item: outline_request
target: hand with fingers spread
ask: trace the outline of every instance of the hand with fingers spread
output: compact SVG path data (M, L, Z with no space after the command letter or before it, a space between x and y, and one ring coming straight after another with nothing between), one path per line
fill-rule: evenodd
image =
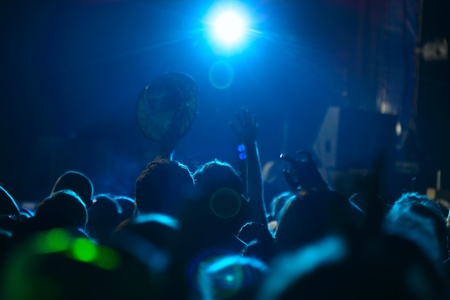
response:
M294 158L288 155L282 154L280 156L281 159L289 163L290 167L287 169L283 170L284 175L286 181L290 187L294 190L328 189L327 183L323 179L319 172L316 164L309 153L305 151L297 151L297 158Z

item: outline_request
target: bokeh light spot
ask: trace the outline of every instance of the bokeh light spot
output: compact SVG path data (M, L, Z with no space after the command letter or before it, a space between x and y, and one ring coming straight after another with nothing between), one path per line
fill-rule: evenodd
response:
M209 74L209 79L212 86L218 89L225 89L229 87L232 83L234 79L234 70L232 66L228 63L224 61L217 61L210 67Z
M37 252L44 253L51 253L65 251L70 247L71 239L68 234L64 229L57 228L44 233L41 233L36 236L35 249Z
M223 284L217 284L217 286L223 289L228 290L238 290L241 286L244 280L244 276L242 268L242 266L236 265L231 265L233 266L228 266L221 271L217 272L217 276L216 280L218 280ZM222 278L224 279L219 279Z
M74 258L80 261L87 262L92 262L97 259L98 253L98 251L96 245L87 239L85 238L77 238L74 242L74 243L72 247L72 251Z
M118 268L119 264L120 261L119 256L116 251L110 248L106 247L99 247L98 250L98 256L96 261L96 265L101 268L108 270L113 270Z
M218 248L213 248L203 252L199 253L189 264L187 275L189 279L189 283L193 289L199 290L204 284L204 278L203 274L206 268L215 261L224 256L235 254L228 249Z
M208 269L209 273L212 283L214 299L227 299L232 297L238 293L241 288L245 285L244 272L242 266L236 265L230 265L226 266L224 265L220 267L221 261L217 261L213 267L213 268ZM210 270L215 269L217 270Z
M212 196L210 200L210 208L215 215L219 217L224 219L233 217L240 211L241 207L241 198L237 192L231 189L224 188L216 191Z

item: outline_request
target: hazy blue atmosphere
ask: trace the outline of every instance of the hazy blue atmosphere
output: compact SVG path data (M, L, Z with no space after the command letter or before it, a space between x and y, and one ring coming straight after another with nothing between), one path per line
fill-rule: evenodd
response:
M246 1L251 10L253 35L247 46L234 54L225 56L214 52L206 36L204 19L213 1L32 1L18 0L1 2L2 45L1 50L1 124L0 181L18 201L38 201L47 195L55 179L65 170L74 169L88 174L99 192L111 191L131 196L135 178L158 151L158 145L146 139L136 123L136 103L145 86L156 77L166 72L177 71L189 74L196 82L199 91L197 116L192 127L176 148L175 158L192 167L214 158L228 161L239 167L238 143L228 125L240 107L247 107L259 120L258 138L262 163L275 162L275 176L281 172L279 153L293 153L301 149L312 151L328 109L333 106L341 108L340 135L334 150L339 162L331 170L344 172L351 168L368 168L375 152L367 138L381 124L391 124L380 129L392 133L397 122L405 128L416 109L418 114L418 142L404 151L413 154L395 153L400 159L421 163L421 173L403 176L406 182L416 176L421 189L434 184L435 170L443 169L443 183L449 184L448 133L444 130L449 96L448 61L426 61L414 55L415 44L421 33L420 46L437 38L448 38L448 23L443 13L449 6L438 1L426 1L421 12L422 23L418 23L419 5L416 1L403 1L401 6L387 0L377 2L344 0L312 1ZM230 80L230 86L221 90L213 86L212 75L218 82ZM355 166L347 156L359 155ZM373 120L361 113L378 114ZM348 137L360 137L360 141Z

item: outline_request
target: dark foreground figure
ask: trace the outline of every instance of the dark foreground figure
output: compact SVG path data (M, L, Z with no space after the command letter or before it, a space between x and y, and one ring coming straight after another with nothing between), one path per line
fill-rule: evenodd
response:
M20 208L6 190L0 188L0 299L8 300L107 299L258 299L449 299L448 247L447 242L447 216L444 209L425 196L415 193L406 193L392 205L386 205L378 196L379 172L374 172L349 200L326 184L308 153L302 151L297 157L281 156L289 166L283 174L291 190L283 191L266 209L257 142L257 121L246 109L237 115L233 128L240 142L245 148L245 175L227 162L218 160L208 161L194 171L172 158L173 147L161 147L166 150L148 164L137 179L133 199L123 195L94 194L94 186L86 175L73 171L62 174L47 198L41 201L34 212ZM365 203L364 210L356 205L356 199Z

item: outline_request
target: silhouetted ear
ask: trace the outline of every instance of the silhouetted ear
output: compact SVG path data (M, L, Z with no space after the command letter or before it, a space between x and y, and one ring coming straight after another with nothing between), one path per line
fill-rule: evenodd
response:
M20 218L20 210L17 204L10 194L2 187L0 185L0 215L4 215L14 219L17 220L21 219Z

